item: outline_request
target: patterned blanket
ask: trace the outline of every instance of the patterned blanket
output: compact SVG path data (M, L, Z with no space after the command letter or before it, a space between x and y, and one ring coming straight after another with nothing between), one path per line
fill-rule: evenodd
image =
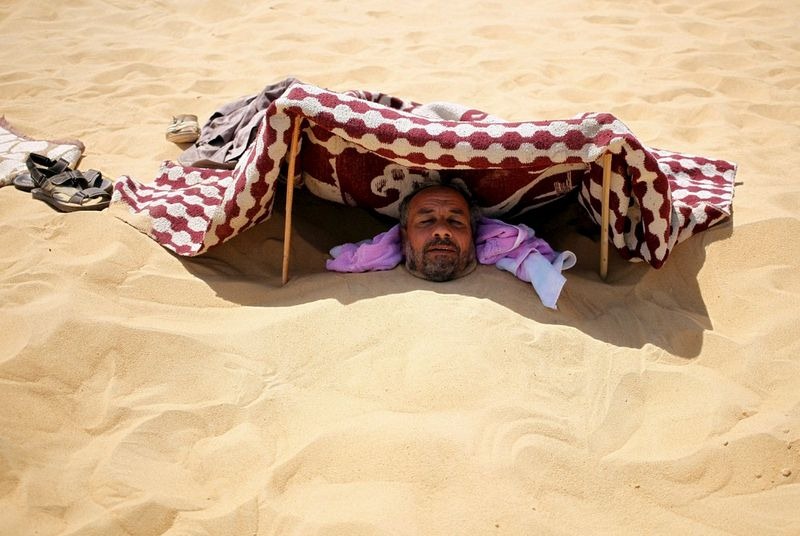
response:
M82 158L85 147L81 141L72 139L66 140L41 140L30 137L17 130L6 120L4 116L0 116L0 187L11 185L15 177L19 174L27 172L26 161L30 153L38 153L53 160L64 159L73 170Z
M463 181L487 217L510 217L577 190L579 202L595 222L601 222L602 155L612 154L609 240L624 258L645 261L657 269L665 262L675 244L730 216L736 167L732 162L649 148L640 142L620 120L607 113L588 113L566 120L509 122L466 107L448 103L421 105L381 94L360 91L336 92L297 82L269 104L254 141L232 171L196 168L165 161L155 181L144 185L125 175L116 182L111 211L180 255L197 255L270 217L281 168L287 156L293 118L302 118L301 181L312 193L329 200L370 209L396 217L400 200L418 184L445 179Z

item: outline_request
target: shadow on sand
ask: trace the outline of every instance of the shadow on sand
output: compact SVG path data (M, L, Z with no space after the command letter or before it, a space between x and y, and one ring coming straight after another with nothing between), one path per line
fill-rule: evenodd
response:
M566 273L567 283L559 301L559 311L553 311L544 307L529 284L491 266L481 266L469 277L446 283L432 283L410 276L401 266L390 271L359 274L339 274L328 272L324 268L328 250L338 244L363 240L389 228L395 221L368 212L326 202L302 190L295 194L290 280L286 287L281 286L284 214L284 198L279 194L271 219L198 257L180 259L188 271L205 282L221 299L247 306L284 307L332 298L345 305L361 300L422 290L487 299L522 316L544 324L566 326L618 347L641 348L649 343L682 358L696 358L702 346L703 332L713 328L696 278L705 260L705 245L732 235L732 222L728 220L678 245L662 269L656 270L645 264L625 261L612 250L607 281L602 281L598 274L599 244L597 228L587 220L582 208L571 198L535 211L520 220L533 228L557 250L569 249L577 254L578 264Z

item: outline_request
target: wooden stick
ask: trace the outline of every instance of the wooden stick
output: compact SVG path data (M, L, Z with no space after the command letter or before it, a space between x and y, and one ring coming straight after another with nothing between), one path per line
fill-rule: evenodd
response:
M291 242L292 210L295 176L295 167L298 150L300 129L302 118L298 116L293 118L293 126L290 145L289 149L286 188L286 198L283 257L282 272L282 285L286 284L289 278L288 272Z
M600 251L600 266L599 271L601 279L606 280L608 271L608 250L609 234L608 230L610 221L610 200L611 164L611 153L605 153L602 158L603 173L602 192L601 226Z

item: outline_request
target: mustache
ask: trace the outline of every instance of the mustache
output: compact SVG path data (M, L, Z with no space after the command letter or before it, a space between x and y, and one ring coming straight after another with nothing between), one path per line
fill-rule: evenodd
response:
M448 238L433 238L425 244L423 249L425 253L433 248L440 247L444 247L453 248L456 252L460 254L460 248L457 243L452 240Z

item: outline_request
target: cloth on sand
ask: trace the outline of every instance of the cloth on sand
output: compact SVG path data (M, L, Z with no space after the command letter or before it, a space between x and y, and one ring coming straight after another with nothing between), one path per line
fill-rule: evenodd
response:
M14 178L21 173L27 173L26 161L30 153L40 154L53 160L64 159L71 168L75 168L80 160L85 149L84 144L79 140L37 140L22 133L16 129L6 120L4 116L0 116L0 187L12 184Z
M479 223L476 239L476 257L481 264L493 264L499 268L510 272L520 279L531 283L545 306L555 309L557 300L566 281L561 272L574 266L577 258L571 251L558 252L553 250L546 241L535 236L534 230L523 224L513 225L494 219L483 218Z
M181 153L178 159L181 164L191 166L202 163L214 167L232 167L253 142L269 104L283 94L289 86L298 81L292 77L266 87L259 93L241 98L224 105L214 112L202 127L197 141Z
M602 156L611 154L609 241L623 258L644 261L659 269L676 244L730 216L736 167L733 162L650 148L642 143L620 120L608 113L585 113L570 119L505 123L487 114L456 105L421 107L388 96L358 92L340 93L296 81L268 105L255 137L232 170L208 170L166 162L153 182L145 184L125 176L118 178L110 211L180 255L198 255L270 217L280 174L286 159L294 120L302 120L301 167L305 186L316 196L396 217L401 200L421 184L442 182L445 174L463 181L485 216L506 219L532 207L577 190L578 201L595 223L601 223Z
M520 279L531 283L545 306L555 309L558 298L566 281L561 272L574 266L577 259L571 251L555 252L546 241L535 236L534 230L523 224L515 225L488 218L480 218L475 239L477 261L484 265L492 264L513 274ZM326 264L328 270L342 272L361 272L393 269L402 261L403 255L400 228L399 223L387 231L379 234L373 238L356 243L347 243L335 247L329 252L332 257Z
M357 273L371 271L391 270L403 260L403 254L401 242L400 226L398 224L372 238L355 243L345 243L330 249L331 260L326 261L326 268L331 271Z

